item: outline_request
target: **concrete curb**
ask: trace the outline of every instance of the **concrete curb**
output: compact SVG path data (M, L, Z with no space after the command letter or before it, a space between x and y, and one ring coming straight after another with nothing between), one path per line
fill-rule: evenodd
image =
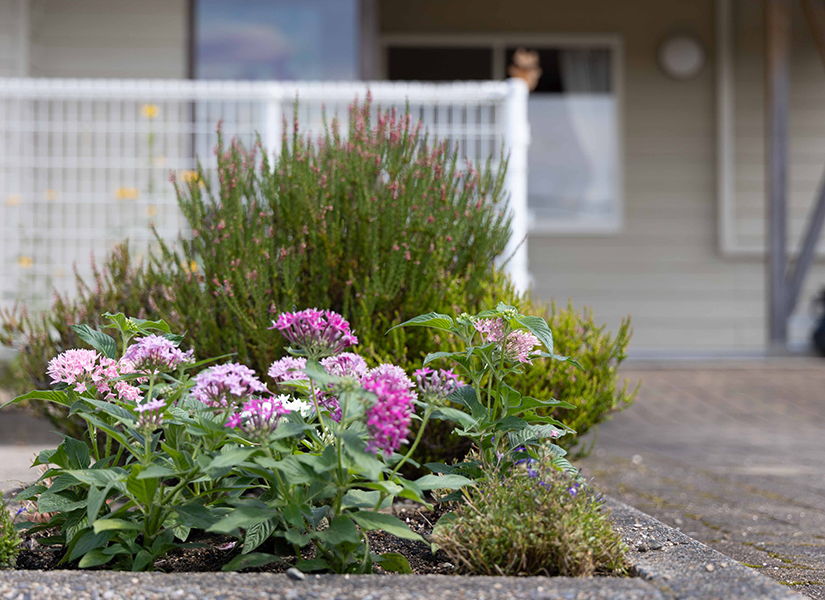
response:
M806 598L781 584L664 524L652 517L617 500L608 497L606 503L609 508L617 530L622 536L629 549L628 558L639 576L652 584L668 597L683 599L766 600L798 600Z
M304 581L294 581L281 574L192 573L184 574L59 571L0 571L0 598L5 600L70 599L106 600L124 598L151 600L163 598L231 600L245 598L274 598L286 600L420 600L428 599L461 600L509 600L513 599L548 600L576 599L647 600L689 599L704 600L801 600L802 596L637 510L609 497L607 501L617 528L629 547L628 558L640 577L626 578L511 578L443 576L310 576Z

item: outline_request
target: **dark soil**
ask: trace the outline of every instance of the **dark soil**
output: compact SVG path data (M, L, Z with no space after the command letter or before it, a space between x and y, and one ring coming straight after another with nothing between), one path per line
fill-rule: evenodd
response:
M155 563L155 570L167 572L195 572L218 571L241 551L242 545L235 537L210 534L194 530L187 541L191 546L173 550ZM367 532L372 553L396 552L406 556L414 574L451 574L454 569L442 552L432 553L428 543L401 539L381 531ZM37 540L57 533L45 531L23 537L23 547L17 560L17 569L28 570L77 569L77 562L59 565L63 549L40 545ZM434 511L428 511L416 504L397 504L392 508L395 515L406 522L412 531L425 535L432 533L434 524L447 510L446 505L435 505ZM283 572L297 561L287 548L278 548L271 539L255 551L283 556L287 564L275 563L264 567L245 570L251 572ZM315 555L309 547L303 558L311 558ZM375 572L382 573L381 567L376 567ZM99 569L106 569L105 565Z

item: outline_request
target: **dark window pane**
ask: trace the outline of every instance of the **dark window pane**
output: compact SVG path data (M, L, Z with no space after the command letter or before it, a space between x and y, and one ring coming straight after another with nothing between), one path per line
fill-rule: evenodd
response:
M610 61L610 49L585 49L571 48L567 49L526 47L525 49L538 52L540 66L542 73L537 86L533 93L610 93L612 89ZM508 47L506 51L506 66L511 65L517 47Z
M446 47L442 48L430 47L391 47L388 51L388 76L389 80L424 81L487 80L492 79L492 48L456 48Z

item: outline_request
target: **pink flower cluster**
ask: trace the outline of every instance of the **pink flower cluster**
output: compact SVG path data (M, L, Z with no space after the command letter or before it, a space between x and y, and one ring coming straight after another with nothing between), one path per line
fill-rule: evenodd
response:
M530 363L534 347L540 345L538 338L530 332L521 330L515 330L511 332L504 338L506 328L504 319L499 317L479 319L474 323L476 330L482 334L482 338L485 344L497 342L503 350L504 358L515 362Z
M123 360L119 363L107 358L92 350L78 349L71 349L60 354L49 362L47 372L53 383L65 382L68 387L81 394L89 391L91 387L95 387L96 391L105 395L105 399L109 400L120 399L136 403L140 398L140 391L134 386L125 381L111 381L125 374L133 372L132 364L128 360Z
M268 371L268 375L278 383L282 383L288 381L307 379L303 371L306 365L306 358L300 357L295 357L287 356L277 361L273 362Z
M251 438L265 437L276 429L282 417L291 412L279 402L271 399L251 398L243 404L241 411L231 414L225 426L235 429L239 429Z
M505 323L502 318L498 317L499 318L487 318L479 319L474 322L474 326L477 331L482 334L482 338L485 344L499 341L504 337Z
M268 393L266 386L259 380L254 371L247 367L238 363L229 363L215 366L199 374L195 379L195 384L191 391L191 396L207 405L215 408L236 405L250 399L253 394L260 393Z
M325 358L320 361L326 372L332 375L342 377L354 377L360 379L366 375L368 369L366 361L360 356L354 353L345 352L334 356Z
M339 314L328 310L323 311L313 308L289 313L281 313L270 329L277 329L288 339L290 343L310 358L318 359L338 354L351 345L358 344L358 338L351 332L349 323Z
M508 335L504 345L504 355L505 359L523 363L531 363L531 355L534 348L541 344L536 336L530 332L519 330L515 330Z
M376 453L381 452L386 456L397 450L409 434L409 427L413 411L413 401L416 396L412 389L412 383L401 368L393 365L385 364L369 371L361 383L365 389L377 395L377 401L367 410L366 423L370 436L367 449Z
M136 372L149 374L175 371L179 365L193 362L193 351L182 352L178 347L176 343L162 336L151 334L151 335L137 339L134 344L128 347L124 355L124 359L131 361Z
M414 372L414 375L421 394L427 401L435 403L442 403L448 398L453 391L462 385L455 374L450 370L435 370L425 367Z

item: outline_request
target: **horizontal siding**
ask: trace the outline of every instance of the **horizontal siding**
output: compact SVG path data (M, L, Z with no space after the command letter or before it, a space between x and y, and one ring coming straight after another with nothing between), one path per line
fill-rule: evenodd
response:
M0 0L0 76L17 76L24 75L21 71L20 55L23 50L21 46L24 42L24 33L20 29L22 3L18 0Z
M31 15L31 72L32 76L53 77L184 78L187 74L187 0L74 0L41 0L33 4Z

